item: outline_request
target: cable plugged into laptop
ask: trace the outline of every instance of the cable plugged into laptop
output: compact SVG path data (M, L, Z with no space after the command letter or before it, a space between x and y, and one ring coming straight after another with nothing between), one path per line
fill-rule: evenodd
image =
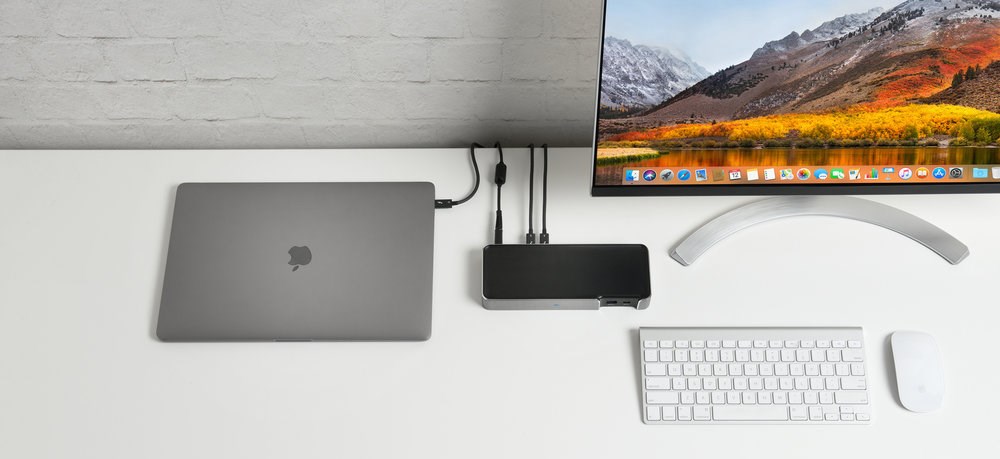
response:
M447 199L434 199L435 209L447 209L465 203L475 196L479 188L481 180L481 177L475 153L477 148L484 148L483 145L476 143L471 143L469 153L473 168L475 180L474 181L474 186L471 192L463 198L457 200Z

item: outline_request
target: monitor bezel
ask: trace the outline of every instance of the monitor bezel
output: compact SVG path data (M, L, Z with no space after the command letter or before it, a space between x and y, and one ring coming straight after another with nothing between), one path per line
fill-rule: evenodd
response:
M996 193L1000 192L1000 182L922 183L915 182L904 184L900 183L884 184L864 183L848 184L782 185L778 184L742 185L738 184L702 185L597 185L597 141L599 133L599 119L600 99L603 71L603 56L605 37L607 0L602 0L602 7L596 92L595 97L593 135L591 149L592 168L591 187L591 196L770 196L793 195L881 195L904 194L959 194Z

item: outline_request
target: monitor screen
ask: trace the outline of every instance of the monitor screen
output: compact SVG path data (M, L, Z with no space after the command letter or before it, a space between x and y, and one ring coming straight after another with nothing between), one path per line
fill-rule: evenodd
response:
M594 149L593 193L599 195L634 194L841 194L1000 191L1000 0L707 0L605 0Z

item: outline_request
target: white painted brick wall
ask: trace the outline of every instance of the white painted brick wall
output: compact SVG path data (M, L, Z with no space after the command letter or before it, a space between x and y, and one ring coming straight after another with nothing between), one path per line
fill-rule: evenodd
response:
M0 0L0 148L297 148L462 146L471 141L519 144L547 142L554 145L587 145L591 142L601 0Z

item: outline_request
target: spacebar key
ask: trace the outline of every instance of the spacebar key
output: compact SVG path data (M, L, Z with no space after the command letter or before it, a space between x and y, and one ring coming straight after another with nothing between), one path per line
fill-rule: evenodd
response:
M714 420L719 421L784 421L788 420L788 408L784 406L715 406L713 412Z

